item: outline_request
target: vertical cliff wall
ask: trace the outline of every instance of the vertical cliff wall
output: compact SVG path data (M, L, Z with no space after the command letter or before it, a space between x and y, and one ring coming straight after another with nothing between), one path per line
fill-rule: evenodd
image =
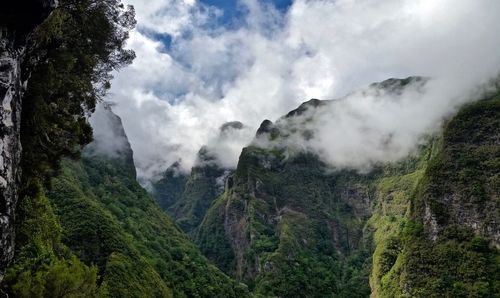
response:
M21 74L21 65L26 55L25 46L29 39L30 32L41 22L45 19L57 4L57 0L8 0L0 4L0 128L0 281L4 270L13 257L14 249L14 224L15 210L18 198L18 188L20 176L20 170L19 166L21 157L20 132L20 117L23 91L28 74Z

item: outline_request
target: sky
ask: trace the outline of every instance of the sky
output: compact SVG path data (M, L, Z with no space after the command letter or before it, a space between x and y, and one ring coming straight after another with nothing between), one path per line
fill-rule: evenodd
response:
M108 100L117 104L112 108L121 117L132 147L139 178L144 180L153 179L174 162L180 161L183 170L188 171L195 163L198 150L206 145L216 153L220 165L234 169L242 148L252 141L261 122L266 119L274 121L310 98L335 99L350 94L349 99L318 113L318 120L313 128L316 137L301 146L304 150L311 150L332 166L362 168L378 161L392 161L402 158L412 152L427 134L438 131L443 119L450 116L463 104L478 97L480 88L500 71L500 36L497 31L500 26L500 0L289 0L266 1L252 0L125 0L135 6L138 26L131 34L127 47L134 49L137 56L133 64L116 73ZM371 83L393 77L403 77L420 75L433 78L423 92L410 91L398 96L355 91L364 89ZM245 126L241 129L220 133L220 127L228 121L241 121ZM391 139L390 146L385 146L389 135Z
M221 10L222 14L221 18L216 22L220 25L227 27L236 27L241 26L241 18L244 18L246 9L244 5L236 0L204 0L199 2L209 6L213 6ZM275 8L285 14L292 3L292 0L272 0L266 2L270 4Z

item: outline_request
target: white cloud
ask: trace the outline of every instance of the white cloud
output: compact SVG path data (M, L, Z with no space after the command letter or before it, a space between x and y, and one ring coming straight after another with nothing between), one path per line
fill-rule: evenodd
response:
M85 149L89 149L84 153L93 155L96 154L103 155L114 158L118 157L127 158L128 156L130 145L121 125L121 119L112 113L110 105L106 103L102 103L97 106L95 111L90 118L89 121L93 128L93 142Z
M155 33L168 34L175 36L179 36L187 29L195 25L199 22L203 22L205 18L210 17L218 13L216 10L211 10L204 13L196 6L196 2L193 0L158 0L154 1L150 0L131 0L126 3L134 5L136 12L136 18L138 22L138 27Z
M391 152L380 150L370 155L365 150L378 141L377 135L390 132L396 135L397 156L407 154L423 133L436 128L441 119L466 100L463 95L498 72L500 68L500 34L500 2L496 0L335 0L296 0L285 16L255 0L241 0L250 13L242 26L233 30L214 26L214 20L221 12L194 1L168 0L130 0L136 7L139 30L132 33L129 45L138 54L135 63L117 74L110 98L119 104L114 109L122 118L134 151L139 175L150 177L181 158L185 170L194 164L197 152L202 145L218 143L218 129L224 122L238 120L250 127L221 150L226 166L234 165L241 148L252 140L253 133L263 119L276 119L309 98L329 99L342 96L372 82L392 77L422 75L436 78L425 98L404 97L399 102L354 96L336 112L326 114L313 142L309 145L322 154L325 160L336 165L347 166L345 162L352 159L364 163L383 158ZM168 49L150 37L152 32L173 35L172 47ZM363 122L355 122L351 116L354 111L364 116ZM368 126L374 133L367 136L356 125Z

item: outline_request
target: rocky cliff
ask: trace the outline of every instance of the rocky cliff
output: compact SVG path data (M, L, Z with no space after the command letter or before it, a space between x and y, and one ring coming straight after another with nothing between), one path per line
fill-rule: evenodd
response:
M175 163L166 170L160 180L153 184L153 193L156 199L162 208L175 219L180 228L188 234L192 234L201 222L211 204L218 197L224 192L225 181L229 174L234 171L219 165L218 156L210 146L203 146L198 153L196 164L192 169L190 173L183 173L180 169L179 163ZM223 124L219 130L219 138L229 137L232 131L243 129L244 125L240 122L234 121Z
M57 0L19 1L8 0L0 5L0 98L1 102L0 109L0 236L0 281L2 278L4 269L13 258L15 237L13 224L18 195L18 188L20 176L20 163L21 153L20 136L22 96L29 74L29 68L22 71L22 67L26 54L26 45L29 41L29 34L40 22L44 20L57 4Z
M411 207L399 240L393 238L392 247L386 250L385 269L378 284L378 297L497 297L500 292L500 252L499 248L500 214L500 94L466 106L446 124L440 142L415 190L409 198Z
M246 283L255 295L278 297L364 297L467 297L489 297L499 292L498 235L498 168L498 118L498 96L491 93L479 102L466 106L456 115L446 121L441 134L425 136L417 150L398 162L377 163L366 172L331 168L316 155L293 147L290 136L299 137L299 142L306 143L314 135L307 124L314 121L321 109L336 102L311 99L275 122L265 120L257 131L254 143L242 151L237 168L226 177L224 193L215 199L216 192L206 192L218 185L205 167L194 167L190 175L179 175L172 167L157 185L157 199L168 198L168 206L178 206L177 212L167 209L182 227L188 211L196 210L196 219L206 212L199 226L191 224L189 229L205 255L227 273ZM404 88L421 88L429 79L418 77L391 79L370 85L371 90L400 95ZM212 202L210 208L191 208L202 202Z
M369 292L365 262L367 253L363 233L363 224L369 217L373 198L372 175L362 175L349 171L328 174L328 167L312 154L301 154L288 159L283 151L269 151L254 147L248 147L243 150L236 173L228 179L226 191L212 206L200 227L198 238L201 247L208 257L219 263L223 268L238 278L247 282L259 294L266 296L301 297L321 297L333 293L339 296L351 293L352 297L362 297ZM358 278L366 281L357 283Z
M324 297L332 294L337 297L387 297L490 297L499 291L498 237L499 155L499 96L487 95L482 101L468 105L445 123L442 134L429 136L416 152L398 162L377 164L364 174L356 171L332 169L315 155L279 145L289 137L290 131L298 131L306 141L311 132L301 131L301 121L314 121L314 110L331 103L327 101L310 100L274 123L267 120L260 126L254 144L243 149L235 172L228 176L224 193L214 201L194 235L204 254L227 273L244 282L258 295L276 297ZM425 79L418 78L413 80L392 79L370 86L398 93L409 84L425 84ZM261 138L278 145L261 147ZM185 192L195 185L185 185Z

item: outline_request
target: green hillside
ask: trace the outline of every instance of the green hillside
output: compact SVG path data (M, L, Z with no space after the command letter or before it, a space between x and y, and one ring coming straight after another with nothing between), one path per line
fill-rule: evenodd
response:
M192 168L189 174L181 172L177 163L168 168L160 179L153 184L153 195L163 210L164 210L175 219L176 224L186 233L192 234L201 222L212 202L223 192L225 179L229 171L217 165L215 158L207 148L203 147L198 154L198 158L197 165Z
M500 297L500 262L499 241L500 179L500 95L495 97L465 106L446 126L438 150L434 155L410 198L411 208L401 234L389 241L380 241L380 247L385 247L374 264L373 281L376 286L378 297Z
M53 255L63 259L60 274L76 279L73 293L60 294L64 297L96 296L101 297L244 297L248 295L247 287L235 282L204 258L199 250L174 224L136 180L131 148L127 147L111 156L100 153L99 149L101 145L98 138L86 148L80 161L63 160L59 176L52 179L47 196L48 202L40 189L41 203L48 209L40 218L50 218L45 222L38 222L49 240L41 239L39 247L45 246L44 241L51 241L49 248L55 251ZM43 262L43 254L39 252L35 261L27 256L36 244L28 239L28 245L23 247L16 266L12 268L12 294L23 297L51 297L51 276L64 287L68 286L60 276L56 276L51 272L58 269L57 261L51 261L40 267L35 262ZM115 131L115 136L126 139L119 118L108 112ZM35 272L26 271L28 262L33 263ZM73 277L74 267L83 272ZM31 225L29 234L39 235ZM37 280L47 275L47 280L37 284ZM82 287L89 291L80 293Z
M368 297L370 293L374 297L492 297L498 294L499 266L498 244L499 192L498 184L499 170L500 99L498 96L465 107L447 123L442 136L429 137L426 145L421 147L417 153L398 163L379 165L366 175L353 171L332 171L314 155L301 153L290 156L286 148L270 150L253 146L243 149L235 174L229 178L225 193L212 205L199 229L197 240L204 254L231 275L246 282L255 293L265 296L308 297ZM283 124L266 123L267 129L259 129L275 141L288 136L280 131ZM307 110L298 108L290 118Z

